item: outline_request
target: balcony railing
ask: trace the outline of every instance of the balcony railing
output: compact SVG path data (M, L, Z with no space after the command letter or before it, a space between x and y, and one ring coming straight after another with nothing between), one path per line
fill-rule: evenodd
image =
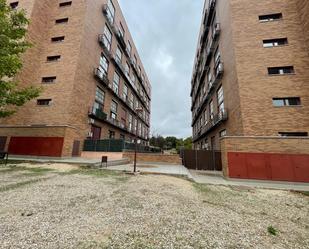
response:
M102 112L104 111L93 106L89 108L88 115L94 118L99 120L104 121L107 119L107 114L104 112Z
M201 128L194 137L193 140L195 141L199 139L200 137L205 135L211 131L214 128L219 125L223 122L227 120L228 120L228 113L226 109L222 110L217 114L211 116L213 117L202 127Z
M126 44L123 36L120 31L121 30L117 30L116 34L117 40L118 38L119 43L122 47L124 50L125 52L126 50Z
M110 48L107 48L104 42L104 36L103 34L99 34L98 36L98 40L100 44L103 49L104 53L109 57L111 57Z
M213 27L213 31L212 35L213 39L217 39L221 32L221 27L220 23L216 23Z
M96 76L100 81L102 84L103 82L108 88L110 84L106 74L99 69L100 68L95 68L94 71L95 78Z
M224 73L224 65L223 63L219 61L217 67L215 71L215 75L214 77L209 83L207 92L204 96L199 106L193 114L193 120L192 125L196 122L197 118L199 115L205 104L210 97L214 88L216 87L222 78Z

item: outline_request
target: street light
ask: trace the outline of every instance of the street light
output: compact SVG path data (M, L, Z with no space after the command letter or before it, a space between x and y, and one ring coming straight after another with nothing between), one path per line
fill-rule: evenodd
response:
M137 151L137 132L138 128L136 124L135 139L135 146L134 161L134 173L136 173L136 167ZM137 114L138 115L143 112L143 109L141 108L136 108L135 110ZM136 121L137 123L137 120Z

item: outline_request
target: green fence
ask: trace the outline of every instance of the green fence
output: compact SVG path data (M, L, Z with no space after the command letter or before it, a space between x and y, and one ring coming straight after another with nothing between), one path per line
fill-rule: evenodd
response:
M97 152L117 152L130 151L134 151L135 149L135 144L133 143L127 142L121 139L106 139L104 140L85 140L84 143L84 151ZM143 153L160 153L161 149L159 148L137 144L137 151Z

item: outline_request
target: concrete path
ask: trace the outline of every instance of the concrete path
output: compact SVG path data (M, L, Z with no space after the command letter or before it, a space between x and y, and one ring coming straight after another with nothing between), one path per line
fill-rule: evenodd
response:
M9 160L24 161L29 161L43 163L60 163L77 164L92 165L97 166L101 164L101 159L92 159L79 157L65 158L51 158L45 157L47 158L27 157L19 157L9 156ZM127 159L122 159L120 160L109 160L108 162L108 166L118 165L122 164L126 164L130 161Z
M137 166L137 171L140 171L141 173L158 174L163 174L179 176L183 176L191 178L191 174L190 174L189 170L182 165L165 164L159 163L138 163ZM124 165L119 165L106 168L110 170L115 170L133 172L133 164L128 164Z
M210 174L207 174L207 172L201 172L193 170L190 170L191 176L192 176L194 181L198 183L207 184L218 185L241 186L257 188L273 189L286 190L305 191L309 191L309 183L296 183L276 181L269 181L253 180L231 179L232 178L227 179L223 178L223 176L219 174L214 174L210 172Z

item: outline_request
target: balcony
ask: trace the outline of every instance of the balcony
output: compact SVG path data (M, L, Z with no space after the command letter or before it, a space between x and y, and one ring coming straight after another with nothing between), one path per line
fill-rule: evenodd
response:
M112 21L108 14L108 5L106 4L104 4L102 8L102 11L107 20L109 25L113 32L116 32L116 29L114 25L113 20Z
M213 15L215 11L216 4L216 0L210 0L208 11L208 13L205 21L205 25L209 27L211 23Z
M212 39L213 38L215 40L218 38L221 32L221 27L220 23L216 23L213 27Z
M123 36L120 31L121 30L117 30L116 35L117 38L119 43L124 50L125 52L126 50L126 44Z
M99 120L104 121L107 119L107 114L103 112L103 110L97 108L93 106L94 107L89 108L88 115L91 117Z
M103 49L104 53L110 58L111 56L110 49L106 47L105 43L104 42L104 36L103 34L99 34L98 39L98 40L100 44Z
M211 116L213 117L200 129L200 131L194 136L193 140L194 142L200 138L200 137L204 136L214 129L214 128L218 126L222 123L228 120L228 113L226 109L222 110L217 114Z
M99 69L100 68L95 68L94 70L94 74L96 78L98 78L100 82L104 84L105 86L109 87L110 84L106 74Z
M193 120L192 124L193 126L196 121L196 120L200 113L203 108L203 107L211 96L212 95L212 91L216 88L218 84L221 80L223 78L224 70L224 65L220 60L217 62L217 66L215 70L215 75L214 77L209 83L207 92L200 103L200 104L195 113L193 116ZM194 103L193 106L195 103L194 101Z

